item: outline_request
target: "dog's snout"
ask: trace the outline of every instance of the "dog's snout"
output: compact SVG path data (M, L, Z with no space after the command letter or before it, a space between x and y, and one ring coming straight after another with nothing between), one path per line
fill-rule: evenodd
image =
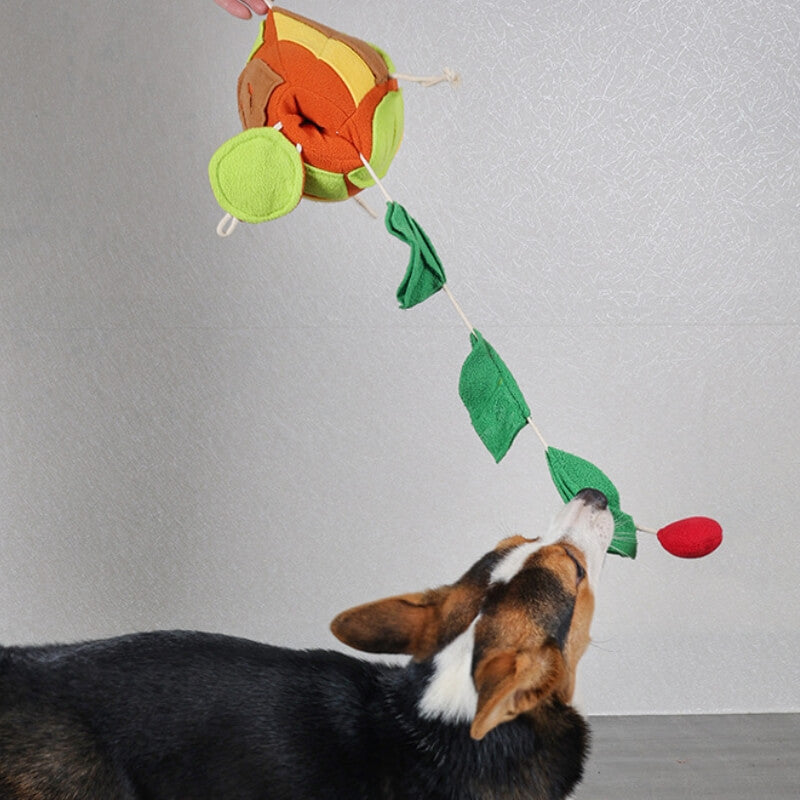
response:
M605 495L601 491L591 488L583 488L575 497L582 500L585 504L593 506L604 511L608 506L608 501Z

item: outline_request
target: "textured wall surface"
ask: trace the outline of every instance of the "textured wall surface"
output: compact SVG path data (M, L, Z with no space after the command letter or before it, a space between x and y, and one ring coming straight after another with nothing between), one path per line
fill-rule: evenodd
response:
M503 535L542 533L559 504L535 435L525 430L500 466L483 449L457 396L458 373L470 346L465 331L443 294L408 312L397 309L394 296L407 251L354 204L302 204L291 216L220 239L213 232L220 213L207 184L206 165L216 147L239 129L234 87L257 30L204 0L193 2L29 2L0 5L0 642L67 640L166 626L219 630L294 646L337 646L326 625L338 610L375 597L450 581ZM597 462L619 486L625 510L652 527L698 512L719 518L726 530L725 546L704 561L680 562L643 536L637 561L608 558L583 679L584 707L594 713L800 711L800 542L798 538L800 346L800 5L769 0L579 2L292 0L292 9L384 46L403 72L435 73L448 64L462 72L461 89L406 87L407 133L386 185L426 227L444 261L454 294L512 369L548 441Z

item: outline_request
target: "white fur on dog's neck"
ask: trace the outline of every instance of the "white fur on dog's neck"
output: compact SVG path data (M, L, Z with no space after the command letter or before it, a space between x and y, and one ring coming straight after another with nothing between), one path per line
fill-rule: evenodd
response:
M566 505L557 516L548 536L542 541L527 542L514 548L495 566L490 577L490 584L509 583L523 568L529 557L546 544L555 540L572 543L584 552L590 586L595 590L607 547L613 533L613 520L607 511L602 511L576 500ZM473 721L477 708L477 694L472 675L472 667L475 639L475 629L480 614L468 628L433 658L433 674L418 704L418 710L423 718L441 720L454 723Z
M472 677L472 661L474 649L476 618L469 627L434 657L434 672L420 700L418 707L421 717L429 719L439 719L449 722L472 722L476 714L478 697Z
M478 698L472 675L472 667L475 637L475 628L480 614L468 628L434 657L434 672L419 703L419 712L424 718L441 720L454 723L473 721L476 712ZM490 584L509 583L522 568L530 555L542 547L544 543L537 541L517 546L496 565L490 577Z
M531 541L516 547L511 551L496 565L491 574L490 580L490 584L505 583L509 583L521 570L527 560L531 555L539 550L544 544L541 540Z

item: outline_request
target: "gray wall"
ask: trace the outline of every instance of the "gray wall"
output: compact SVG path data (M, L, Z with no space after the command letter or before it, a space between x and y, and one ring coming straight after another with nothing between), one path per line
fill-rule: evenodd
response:
M458 372L469 346L465 330L442 294L405 313L394 302L407 251L354 204L303 204L284 219L216 238L217 207L207 184L206 165L216 147L239 129L234 87L258 28L225 15L209 0L194 2L28 2L0 6L0 447L0 642L75 639L157 627L199 627L297 646L336 646L326 624L344 606L451 580L503 535L542 532L558 505L537 438L527 430L498 467L475 436L457 394ZM587 710L600 713L800 710L798 546L800 161L800 9L795 3L743 0L712 2L516 2L295 0L290 8L382 45L404 72L432 73L449 64L463 73L461 90L406 88L406 139L387 177L387 187L424 225L445 261L454 295L512 368L548 441L599 463L622 491L623 507L653 527L690 514L715 515L726 527L725 546L704 561L680 562L644 536L636 562L608 558L582 690Z

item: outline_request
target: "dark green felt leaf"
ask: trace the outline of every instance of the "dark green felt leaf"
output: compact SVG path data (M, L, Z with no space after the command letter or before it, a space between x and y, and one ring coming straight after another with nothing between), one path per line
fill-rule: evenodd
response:
M479 332L470 335L472 350L462 366L459 384L459 393L469 413L474 428L497 462L504 457L516 436L525 425L530 414L530 410L514 378L500 357Z
M637 553L637 530L633 518L618 507L611 508L615 523L615 529L613 537L608 549L609 553L635 558Z
M407 309L427 299L441 289L446 281L444 269L437 253L426 233L416 221L408 213L403 206L395 202L388 202L385 218L386 228L391 234L407 244L411 249L410 259L403 279L397 291L397 298L402 309Z
M546 450L546 457L553 481L564 502L568 502L584 488L592 488L603 492L608 500L615 522L615 530L608 552L635 558L637 549L636 528L632 517L621 510L619 492L611 481L598 467L586 460L567 452L550 447Z
M580 491L585 488L593 488L604 493L611 506L619 506L620 500L618 491L612 482L600 469L590 462L568 452L549 447L545 453L553 480L564 502L568 502Z

